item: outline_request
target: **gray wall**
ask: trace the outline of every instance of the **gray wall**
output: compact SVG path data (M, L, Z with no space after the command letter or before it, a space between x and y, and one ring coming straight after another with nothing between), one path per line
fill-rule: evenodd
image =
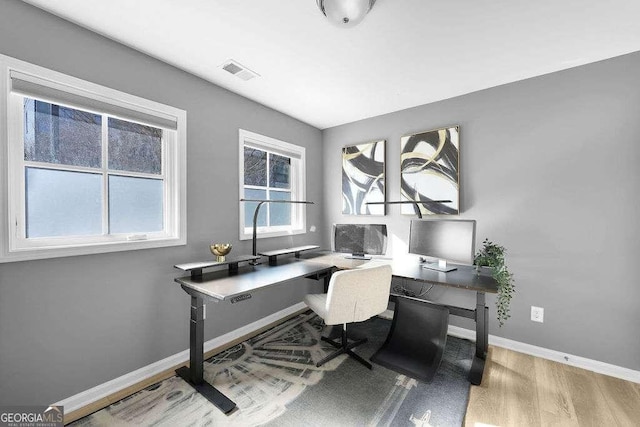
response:
M637 165L640 160L640 87L637 83L640 54L631 55L319 132L320 131L17 1L0 0L0 53L187 110L188 120L188 246L66 258L0 265L0 404L45 404L60 400L188 348L188 298L174 282L173 264L208 257L207 244L214 240L235 243L234 253L249 253L250 242L237 242L237 129L242 128L305 146L309 159L325 159L307 163L308 199L324 202L308 208L308 227L315 224L321 232L258 242L265 249L330 240L326 225L335 222L364 222L370 219L340 215L340 146L381 138L388 140L388 200L399 198L399 136L454 123L461 126L461 159L462 217L478 220L478 243L488 237L508 247L508 264L516 276L517 293L512 304L512 319L500 330L492 319L490 333L536 345L640 370L640 356L638 303L640 296L635 263L640 257L640 233L636 219L640 213L640 188ZM222 305L210 307L206 329L207 340L298 302L315 284L303 284L266 292L238 306ZM374 220L390 224L392 254L406 252L409 217L400 215L398 206L389 208L389 215ZM465 294L435 290L433 298L471 303ZM529 322L530 305L545 307L545 324ZM472 327L468 322L455 321L459 325Z
M324 150L325 214L327 223L376 221L387 223L392 237L390 251L396 255L406 254L410 217L401 215L399 206L391 206L387 216L372 218L341 216L340 185L341 146L380 139L388 140L387 169L388 200L399 200L399 165L400 137L405 134L456 124L461 126L461 218L477 219L477 248L486 237L508 248L508 265L515 275L517 292L512 302L512 318L500 329L495 320L494 298L490 298L491 334L640 371L639 309L640 291L637 263L640 258L640 173L640 87L638 83L640 52L621 57L329 129L323 132ZM435 290L431 292L433 299L473 302L460 293ZM534 323L529 320L531 304L545 308L544 324ZM472 324L455 320L455 324L472 328Z
M208 244L212 241L228 241L234 244L234 253L251 253L251 241L238 243L238 129L242 128L303 146L307 148L307 187L308 199L321 201L322 189L321 132L316 129L32 7L19 1L0 0L0 53L123 91L188 110L188 245L181 247L0 264L0 404L48 404L68 397L184 350L188 348L189 298L173 280L180 273L171 266L178 263L209 258ZM300 302L306 293L318 285L301 283L258 294L242 304L209 306L205 330L207 340ZM259 241L260 250L315 243L320 234L308 233L300 236ZM308 226L323 227L321 204L308 207Z

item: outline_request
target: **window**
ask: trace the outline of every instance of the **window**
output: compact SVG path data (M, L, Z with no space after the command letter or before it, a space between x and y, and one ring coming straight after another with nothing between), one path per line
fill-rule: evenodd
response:
M239 131L240 184L240 198L266 200L305 200L305 148L243 130ZM257 221L257 233L259 238L280 236L305 233L305 218L306 210L304 204L273 203L264 203L260 209ZM258 202L240 202L240 240L252 239L254 213Z
M9 84L4 90L7 108L6 114L1 115L8 131L2 147L2 164L7 166L7 182L3 184L2 222L8 229L0 243L0 261L32 259L186 244L185 188L186 112L83 81L0 55L2 79Z

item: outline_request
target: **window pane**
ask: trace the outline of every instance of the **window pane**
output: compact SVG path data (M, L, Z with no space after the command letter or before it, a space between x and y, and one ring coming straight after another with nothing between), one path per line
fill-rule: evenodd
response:
M111 234L122 233L155 232L163 230L163 180L115 176L109 176L109 228Z
M108 118L109 164L109 169L137 172L156 174L161 174L162 150L161 142L162 138L162 130L154 127L129 122L112 118Z
M244 150L244 184L246 185L267 186L267 153L261 150L245 147Z
M253 218L256 207L259 204L255 202L244 202L245 206L245 219L244 221L245 227L253 227ZM266 190L262 190L250 189L245 188L244 197L247 199L259 199L263 200L267 198ZM258 217L257 226L267 226L267 221L266 217L267 213L266 206L263 204L260 209Z
M26 238L63 236L98 235L102 234L102 182L101 175L96 174L51 170L35 168L26 168Z
M25 134L24 141L24 160L31 161L90 167L101 167L101 116L96 114L31 99L26 97L24 101Z
M291 160L290 158L270 153L269 156L269 165L270 173L269 175L270 187L290 189L290 180Z
M276 226L291 225L291 216L292 204L286 203L269 203L270 215L270 226ZM291 200L291 196L290 192L276 191L271 190L270 193L270 200Z

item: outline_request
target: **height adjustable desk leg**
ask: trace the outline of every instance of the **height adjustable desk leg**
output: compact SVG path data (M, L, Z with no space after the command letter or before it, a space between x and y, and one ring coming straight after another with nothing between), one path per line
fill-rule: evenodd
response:
M477 292L476 317L476 355L484 359L488 350L488 308L485 301L485 294L482 292Z
M476 348L469 376L470 382L475 385L481 384L485 365L488 348L488 308L485 302L485 296L484 292L477 292L476 315Z
M202 297L191 296L190 342L190 363L189 368L182 367L176 370L176 374L186 381L199 393L222 411L226 415L235 409L236 404L228 398L222 393L204 380L204 303Z
M326 274L324 277L323 283L324 287L324 293L327 293L328 291L329 286L332 273L333 272Z

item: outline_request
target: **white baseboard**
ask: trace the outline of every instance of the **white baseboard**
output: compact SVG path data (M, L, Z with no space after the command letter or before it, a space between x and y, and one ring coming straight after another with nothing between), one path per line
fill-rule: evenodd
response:
M633 382L640 383L640 372L626 368L582 357L524 343L492 335L489 335L489 344L526 354L554 361L610 376ZM470 340L475 341L475 331L464 328L449 325L447 334L457 337Z
M102 384L53 404L63 406L65 413L70 413L117 392L154 376L173 367L189 361L189 349L181 352ZM301 302L228 333L203 343L205 353L215 348L223 346L241 337L254 332L265 326L278 321L308 306Z

